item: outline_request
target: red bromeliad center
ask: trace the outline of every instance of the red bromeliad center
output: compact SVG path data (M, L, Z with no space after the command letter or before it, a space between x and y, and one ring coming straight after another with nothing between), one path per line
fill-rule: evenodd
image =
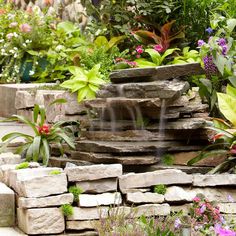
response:
M42 126L38 126L38 130L40 134L46 134L46 135L50 133L50 126L47 124L43 124Z

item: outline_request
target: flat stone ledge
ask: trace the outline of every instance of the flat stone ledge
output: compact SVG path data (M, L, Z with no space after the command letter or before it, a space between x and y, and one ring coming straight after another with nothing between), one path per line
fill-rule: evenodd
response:
M96 194L95 195L89 194L81 194L79 197L79 201L78 205L81 207L93 207L105 205L118 205L122 203L122 198L120 193L118 192L114 193L110 193Z
M68 177L68 180L72 182L82 181L89 180L93 180L109 178L121 176L122 174L122 165L118 164L104 165L103 164L99 165L83 166L65 168L64 170Z
M218 205L221 213L230 214L236 214L236 202L232 203L219 203Z
M221 174L207 175L209 174L204 175L200 175L196 174L197 175L193 175L193 186L205 187L210 186L221 186L230 185L235 186L236 184L236 174Z
M95 229L95 224L99 222L95 220L93 221L66 221L66 229L69 230L82 230Z
M148 216L146 217L153 216L165 216L170 214L170 205L166 203L162 204L148 204L142 205L135 207L130 207L124 206L113 208L110 209L109 214L112 215L121 214L129 218L134 218L139 217L143 215Z
M83 191L83 193L100 193L109 192L113 192L117 191L117 179L115 178L109 178L107 179L94 180L88 181L84 181L76 182L76 186L82 189Z
M73 201L74 197L72 193L64 193L66 194L62 194L53 196L38 198L28 198L20 197L17 199L18 207L21 208L39 208L55 206L60 206L64 204L71 204Z
M17 210L17 214L18 224L19 228L26 233L32 235L38 234L42 235L47 234L56 234L61 233L65 230L65 226L64 217L60 209L58 208L50 208L28 209L22 209L18 208Z
M119 184L121 191L134 188L143 188L152 186L160 184L168 185L179 184L191 184L192 182L192 176L185 173L181 171L173 169L169 169L167 170L159 170L152 172L143 173L137 174L133 174L133 173L125 175L119 177Z
M144 68L136 68L119 70L115 71L110 74L110 78L112 83L117 83L134 82L138 81L139 82L143 81L147 81L147 77L149 77L149 81L155 80L168 79L174 78L182 76L198 75L205 74L204 70L202 69L200 64L198 63L188 63L190 64L178 65L168 65L156 67Z
M135 192L133 193L127 193L126 196L126 200L130 203L136 204L145 203L163 203L164 201L164 195L159 194L155 193L147 192L144 193L140 192Z
M68 220L96 220L102 218L100 217L104 218L108 217L108 213L109 209L108 207L97 207L87 208L73 207L73 215L68 217Z
M5 153L1 153L0 156L0 165L11 164L19 164L22 160L21 161L21 156L17 154L13 154L12 152L9 152Z

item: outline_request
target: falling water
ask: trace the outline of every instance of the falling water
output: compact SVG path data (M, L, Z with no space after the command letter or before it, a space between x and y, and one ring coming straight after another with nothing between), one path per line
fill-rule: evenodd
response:
M159 132L158 136L159 136L158 138L161 143L164 139L165 133L166 119L165 121L166 105L166 101L167 100L163 99L162 98L161 103L160 117L159 122ZM163 151L158 149L157 151L157 155L160 156L164 155L163 154Z

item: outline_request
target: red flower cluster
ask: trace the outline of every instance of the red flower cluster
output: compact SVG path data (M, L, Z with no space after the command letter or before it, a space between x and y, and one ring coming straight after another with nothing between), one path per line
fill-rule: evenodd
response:
M48 135L50 132L50 126L47 124L43 124L43 125L38 127L38 130L41 135Z

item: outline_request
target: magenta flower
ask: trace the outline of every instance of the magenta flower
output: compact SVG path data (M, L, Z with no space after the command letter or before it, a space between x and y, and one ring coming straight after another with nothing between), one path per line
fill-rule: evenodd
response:
M158 52L163 52L164 50L163 46L160 44L154 46L154 50L156 50Z
M20 31L26 33L27 33L31 32L32 28L29 24L25 23L23 24L21 24L20 27Z
M231 155L232 154L236 154L236 145L233 145L230 150Z
M236 232L232 230L228 229L221 228L223 227L219 224L216 224L214 228L215 232L217 236L236 236Z
M205 43L206 45L205 41L200 39L199 41L198 39L198 47L200 47L204 45Z
M198 197L194 197L193 200L195 202L200 202L202 200Z
M144 51L141 45L140 45L136 47L136 51L138 54L142 54Z

